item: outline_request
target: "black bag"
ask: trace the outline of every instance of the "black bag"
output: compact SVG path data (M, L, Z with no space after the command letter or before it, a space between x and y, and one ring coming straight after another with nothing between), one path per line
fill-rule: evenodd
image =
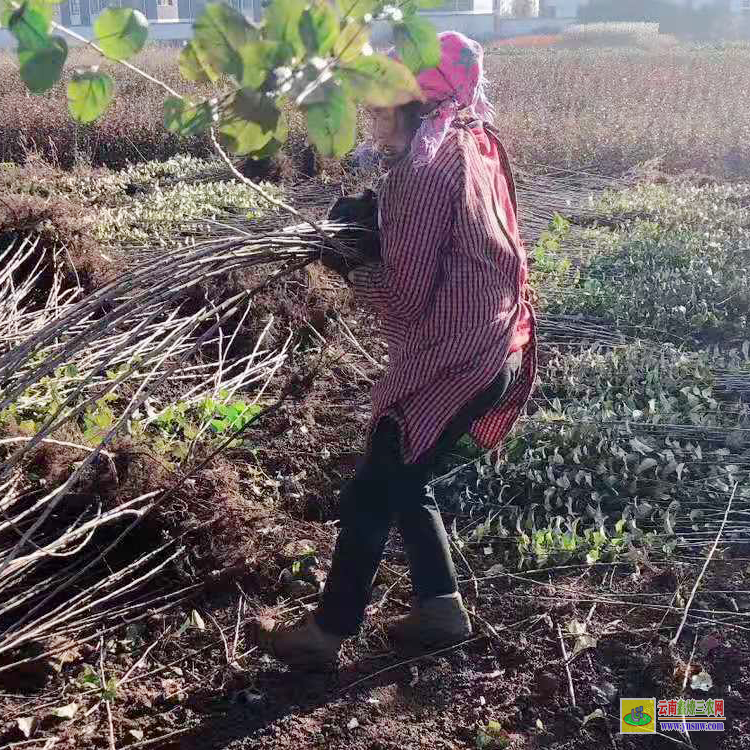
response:
M358 252L365 260L357 262L353 259L344 257L333 248L325 248L321 254L321 262L327 267L346 277L347 273L363 263L376 262L381 259L378 225L378 210L377 195L369 189L357 195L339 198L329 211L328 220L356 225L337 233L336 240Z

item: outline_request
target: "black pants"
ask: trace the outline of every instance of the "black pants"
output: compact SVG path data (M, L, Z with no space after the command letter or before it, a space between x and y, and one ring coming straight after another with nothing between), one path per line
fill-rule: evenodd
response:
M341 528L317 619L322 630L342 636L352 636L362 623L374 580L391 527L395 522L401 534L409 561L413 593L420 600L457 592L456 574L451 555L449 541L438 507L426 494L426 487L436 460L453 447L474 421L499 403L517 376L522 360L519 355L512 355L493 383L455 416L434 448L414 464L405 464L400 455L397 423L390 419L381 420L372 437L370 450L353 478L341 492Z

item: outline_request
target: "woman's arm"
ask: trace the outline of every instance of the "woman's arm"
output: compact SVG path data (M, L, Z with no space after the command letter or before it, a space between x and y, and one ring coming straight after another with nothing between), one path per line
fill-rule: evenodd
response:
M421 316L427 307L437 280L439 268L439 252L449 242L453 218L454 182L446 178L444 170L438 168L424 167L417 170L410 167L395 173L383 193L380 204L381 216L380 232L383 263L369 264L356 269L350 275L356 294L365 304L408 321Z

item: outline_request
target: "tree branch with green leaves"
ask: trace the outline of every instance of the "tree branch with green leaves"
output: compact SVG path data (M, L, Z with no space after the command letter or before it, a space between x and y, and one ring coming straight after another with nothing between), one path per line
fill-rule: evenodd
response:
M323 156L343 157L356 142L356 104L378 107L397 106L422 97L414 74L439 64L440 50L435 28L417 12L433 0L406 0L397 6L374 0L273 0L262 23L254 24L226 3L210 2L193 24L194 34L181 51L179 69L186 81L229 85L228 93L195 102L128 62L147 45L149 30L147 18L133 8L108 8L93 23L95 39L90 41L54 21L54 5L48 0L0 0L0 20L16 38L21 77L32 94L43 94L60 81L68 52L65 36L87 44L104 58L120 63L168 92L164 105L164 127L185 137L215 128L223 147L240 157L265 158L279 150L288 136L287 110L294 106L305 113L309 138ZM117 93L111 75L93 67L75 71L67 87L70 115L80 124L91 124L103 115ZM391 22L401 62L374 52L369 42L373 22L380 20Z

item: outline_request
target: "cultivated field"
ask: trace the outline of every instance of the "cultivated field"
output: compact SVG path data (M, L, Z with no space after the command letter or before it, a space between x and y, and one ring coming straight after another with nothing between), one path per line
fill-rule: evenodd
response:
M260 610L294 618L312 606L330 560L339 489L363 447L369 389L384 367L386 351L372 316L358 308L341 284L310 262L320 248L314 235L255 197L211 153L204 139L181 140L161 130L160 96L117 71L120 96L102 124L80 129L66 119L63 88L44 100L24 94L11 60L0 57L0 428L0 566L0 746L31 748L418 748L744 748L750 727L750 539L750 215L750 48L673 46L666 49L489 49L488 72L498 120L519 170L523 222L540 316L540 381L527 414L500 455L481 456L465 441L432 485L452 530L464 594L472 609L478 637L460 648L405 663L388 650L383 624L409 605L407 565L397 537L390 541L365 630L344 647L342 672L334 678L293 677L246 644L243 624ZM344 164L319 162L298 132L278 162L240 166L268 180L266 189L320 218L335 196L373 180ZM619 735L619 697L724 699L726 731L629 738ZM152 48L137 62L180 88L172 50Z
M750 45L687 47L674 44L665 49L645 50L630 48L523 49L501 46L488 50L488 72L499 126L516 161L618 174L653 159L671 175L689 170L727 180L747 178L750 161ZM67 168L75 162L119 168L128 162L167 158L177 154L208 155L211 149L205 138L181 140L161 127L163 98L159 90L126 71L117 71L118 98L100 125L81 127L71 122L66 110L65 78L49 97L34 97L26 93L17 74L15 60L0 51L0 162L23 159L24 148L35 148ZM155 47L137 57L134 62L178 90L197 96L207 91L180 79L176 63L178 50ZM86 49L71 52L71 68L94 61ZM291 139L296 152L301 150L300 138Z

